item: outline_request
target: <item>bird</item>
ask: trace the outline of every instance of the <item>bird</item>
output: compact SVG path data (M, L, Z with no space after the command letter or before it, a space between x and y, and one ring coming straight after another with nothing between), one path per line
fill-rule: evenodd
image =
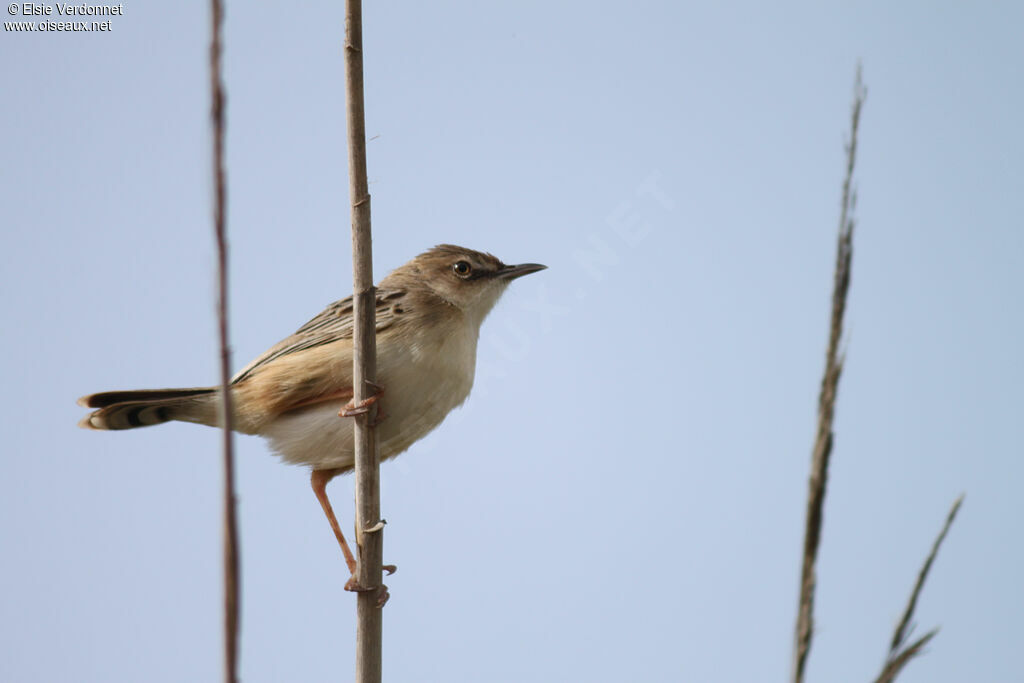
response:
M309 466L311 486L336 537L352 577L345 586L349 590L368 590L355 582L356 561L343 535L325 489L331 479L354 469L354 435L351 421L342 419L365 411L369 402L378 402L377 435L381 460L395 458L442 423L446 416L468 399L474 380L478 339L482 323L513 280L547 268L535 263L507 265L491 254L444 243L426 251L382 278L375 292L377 373L372 396L361 405L353 405L353 297L333 302L303 326L245 366L230 380L234 431L263 436L284 462ZM79 405L93 409L78 425L89 430L126 430L177 421L220 427L220 386L100 392L79 398Z

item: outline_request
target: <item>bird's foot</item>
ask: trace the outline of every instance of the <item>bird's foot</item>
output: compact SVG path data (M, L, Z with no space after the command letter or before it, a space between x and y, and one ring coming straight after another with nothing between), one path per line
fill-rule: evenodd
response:
M372 405L378 402L384 391L382 387L372 382L366 381L365 384L370 388L374 390L374 394L356 404L352 399L338 412L339 417L352 417L367 413ZM374 425L385 419L386 415L378 415Z
M379 394L368 397L357 404L351 400L342 407L338 414L339 417L352 417L369 412L370 407L379 400Z
M387 586L382 584L375 587L365 587L359 584L355 576L352 576L346 583L344 587L346 591L361 593L375 593L376 597L376 606L381 609L386 603L390 596Z

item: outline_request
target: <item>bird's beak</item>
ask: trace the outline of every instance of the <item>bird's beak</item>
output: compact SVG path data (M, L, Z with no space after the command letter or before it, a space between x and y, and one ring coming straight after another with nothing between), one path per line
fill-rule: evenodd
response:
M518 278L525 275L543 270L548 267L544 265L531 263L506 266L497 273L500 278L510 280Z

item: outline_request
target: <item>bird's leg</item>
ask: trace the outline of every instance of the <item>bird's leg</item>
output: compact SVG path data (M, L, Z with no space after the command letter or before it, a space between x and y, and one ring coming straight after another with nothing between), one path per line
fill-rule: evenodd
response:
M382 387L370 381L366 381L365 384L376 392L374 394L361 401L357 404L352 400L345 404L339 412L339 417L352 417L358 415L367 413L371 405L377 402L384 391ZM384 416L378 415L376 422L383 420Z
M319 501L340 546L350 573L355 576L357 567L355 558L344 537L326 492L326 484L342 470L336 469L326 469L324 470L313 470L311 476L311 485L316 496Z
M387 587L383 585L375 588L369 588L361 586L356 579L357 567L356 560L344 537L326 492L326 485L335 476L344 470L338 469L327 469L323 470L313 470L311 477L311 485L316 496L319 501L333 531L339 543L351 576L344 586L344 590L356 592L378 591L378 606L382 608L389 598ZM395 565L385 565L381 567L390 575L396 571Z

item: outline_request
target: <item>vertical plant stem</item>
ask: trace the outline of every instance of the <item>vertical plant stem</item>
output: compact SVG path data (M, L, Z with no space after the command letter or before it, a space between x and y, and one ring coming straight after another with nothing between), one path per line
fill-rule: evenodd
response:
M223 518L224 622L224 681L234 683L238 680L239 589L236 505L234 489L234 457L232 423L233 412L230 388L231 355L228 331L228 273L226 227L226 196L224 160L225 99L221 73L223 7L220 0L211 0L211 33L210 56L211 110L213 129L214 222L217 250L217 272L218 294L217 309L220 353L221 415L223 458Z
M375 392L373 383L376 378L375 318L375 289L373 283L370 208L366 163L361 0L346 0L346 29L345 62L354 291L354 319L353 400L357 405ZM367 414L355 416L355 457L356 539L358 550L357 581L366 588L382 586L383 532L380 528L380 495L379 460L375 424L378 409L374 403ZM357 603L356 683L379 683L382 675L382 614L377 591L358 592Z
M813 610L816 585L816 562L823 521L823 507L827 486L828 468L833 442L833 423L835 404L843 362L839 350L847 294L850 282L852 256L853 212L855 197L852 187L855 164L860 113L866 94L861 78L861 70L858 65L851 116L851 136L846 148L847 155L846 172L844 177L832 299L832 307L825 367L819 396L818 419L809 479L793 666L793 683L802 683L813 636Z

